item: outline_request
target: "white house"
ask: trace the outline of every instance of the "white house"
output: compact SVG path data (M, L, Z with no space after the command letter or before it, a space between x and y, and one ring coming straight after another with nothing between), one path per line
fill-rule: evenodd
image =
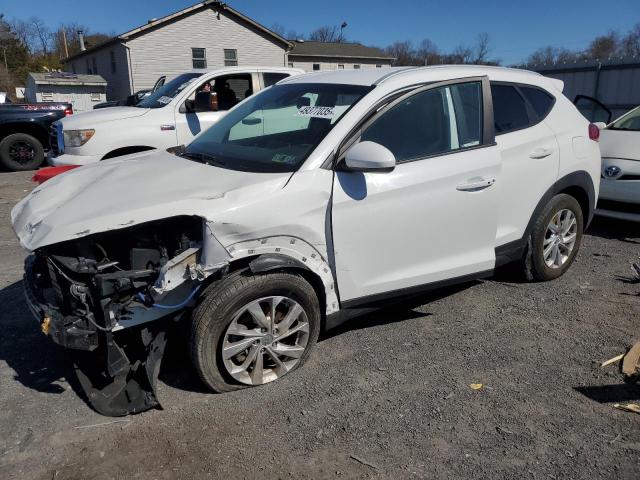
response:
M217 0L206 0L167 16L150 20L147 24L116 36L101 44L83 51L64 60L67 71L79 74L99 74L108 81L107 99L119 99L139 90L151 88L159 77L166 76L168 80L179 74L192 69L209 69L225 66L287 66L287 51L292 47L292 43L246 16Z

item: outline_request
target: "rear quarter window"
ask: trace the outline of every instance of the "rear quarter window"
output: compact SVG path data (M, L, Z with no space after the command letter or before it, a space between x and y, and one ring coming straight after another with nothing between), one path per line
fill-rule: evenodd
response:
M555 102L555 98L540 88L520 86L520 90L529 102L540 119L544 119L552 108Z

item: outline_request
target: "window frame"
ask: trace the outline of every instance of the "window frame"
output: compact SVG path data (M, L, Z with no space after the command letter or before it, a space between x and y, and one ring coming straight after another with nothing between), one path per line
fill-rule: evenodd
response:
M340 169L339 165L343 162L345 154L350 147L361 140L362 132L388 111L410 97L428 90L466 83L481 82L482 122L481 143L471 146L411 159L404 160L396 166L437 157L460 153L473 150L495 146L495 132L493 118L493 108L490 87L490 82L488 76L477 76L460 78L405 87L389 94L377 103L363 116L361 120L343 139L331 163L322 165L322 168L332 168L336 171Z
M206 69L207 67L207 55L206 48L200 47L191 47L192 53L192 68L195 69ZM196 57L194 56L195 50L202 50L203 54L203 58ZM194 65L194 61L201 61L205 62L203 67L197 67Z
M224 65L225 67L232 66L239 66L237 49L232 49L224 48L223 51L223 57ZM233 58L227 58L227 52L233 52Z
M534 85L516 82L500 81L490 81L490 85L497 85L514 87L517 93L522 99L524 102L529 121L528 125L500 132L495 131L495 136L498 136L530 128L542 122L548 116L555 106L557 99L553 93L541 87ZM532 88L540 90L552 97L552 102L551 106L543 116L539 116L526 96L520 89L520 87Z

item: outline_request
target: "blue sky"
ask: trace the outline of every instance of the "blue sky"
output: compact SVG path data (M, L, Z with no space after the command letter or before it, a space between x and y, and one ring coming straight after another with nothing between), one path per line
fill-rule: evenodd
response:
M268 27L276 22L304 34L322 25L347 22L346 34L348 38L372 45L385 46L396 40L412 40L417 43L424 38L430 38L443 50L450 50L461 44L471 44L479 32L486 31L491 35L493 49L492 55L507 64L520 61L538 47L549 45L573 49L584 48L592 38L611 29L623 33L640 21L640 0L615 0L607 2L600 0L413 0L306 0L227 0L228 4ZM53 27L64 21L75 21L87 25L94 31L120 33L145 23L150 18L163 16L195 3L194 0L57 0L0 0L0 12L8 18L38 15Z

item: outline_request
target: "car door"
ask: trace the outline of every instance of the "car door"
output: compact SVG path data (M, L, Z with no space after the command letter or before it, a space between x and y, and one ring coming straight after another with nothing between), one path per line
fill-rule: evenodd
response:
M206 80L196 87L189 95L183 104L176 112L176 125L178 144L188 144L197 135L210 127L225 115L227 111L259 89L258 77L256 73L242 73L224 75ZM218 95L218 110L195 111L194 102L196 93L204 88L208 83L212 95Z
M493 127L488 80L484 77L427 86L406 94L385 107L356 134L358 141L372 141L383 145L394 154L397 164L391 172L357 172L335 171L332 203L332 226L336 273L340 298L344 305L364 304L380 295L390 295L435 282L478 274L493 269L495 260L494 245L497 219L498 191L500 184L500 159L493 140Z
M554 131L544 122L544 118L553 107L554 99L549 93L536 87L509 83L491 82L491 87L496 139L502 162L502 181L500 209L496 239L496 245L500 246L515 241L520 241L536 207L547 191L557 181L560 163L559 145Z

